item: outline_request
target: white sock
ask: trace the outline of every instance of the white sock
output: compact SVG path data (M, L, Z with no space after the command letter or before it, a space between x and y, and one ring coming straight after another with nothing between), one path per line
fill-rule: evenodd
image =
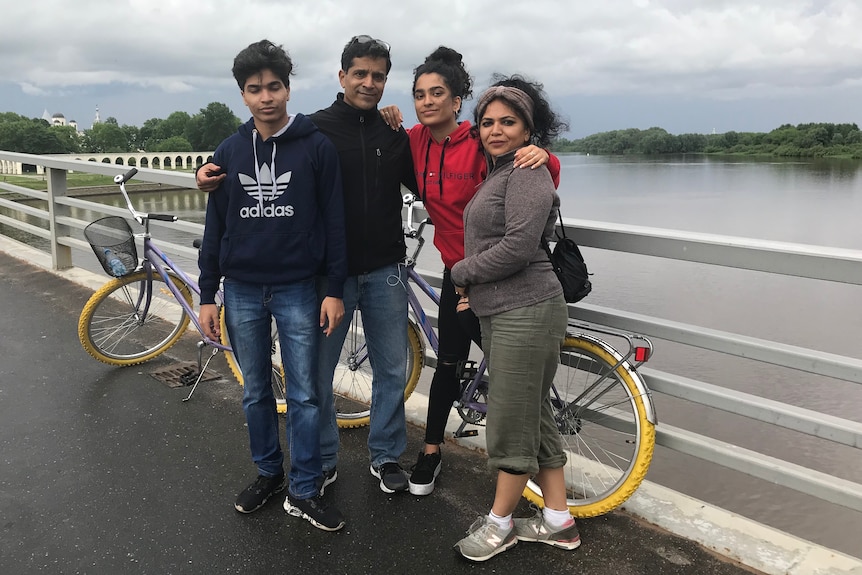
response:
M543 517L545 522L552 528L561 528L567 526L572 519L573 519L568 509L562 510L556 510L545 507L543 510Z
M511 529L513 524L512 519L512 513L504 517L497 516L493 511L489 511L488 517L491 521L498 525L501 529L506 530Z

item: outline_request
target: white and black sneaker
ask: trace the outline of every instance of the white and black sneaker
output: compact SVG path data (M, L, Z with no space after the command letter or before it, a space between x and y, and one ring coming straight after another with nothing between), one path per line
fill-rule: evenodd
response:
M317 528L328 531L336 531L340 529L345 525L345 521L341 513L335 507L325 504L319 496L308 499L294 499L289 493L284 502L284 509L289 515L305 519Z
M394 493L400 491L408 491L408 479L405 473L397 462L386 462L377 467L370 465L370 471L372 475L380 480L379 486L382 491L386 493Z
M441 454L439 452L428 454L420 452L416 463L413 468L409 481L409 490L412 495L417 495L422 496L431 494L434 489L436 479L440 472L442 467Z
M337 470L338 469L334 468L330 470L324 470L322 475L318 478L317 482L319 494L322 497L324 494L326 487L332 484L336 481L337 477Z

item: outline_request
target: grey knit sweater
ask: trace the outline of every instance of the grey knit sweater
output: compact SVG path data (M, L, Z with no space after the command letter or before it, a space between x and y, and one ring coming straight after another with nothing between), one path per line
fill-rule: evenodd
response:
M465 242L465 258L452 267L451 274L454 285L467 287L471 307L477 316L487 316L538 303L562 293L561 286L540 243L540 237L552 238L559 201L550 174L545 167L534 169L513 169L514 151L497 158L495 165L489 167L489 175L464 210Z

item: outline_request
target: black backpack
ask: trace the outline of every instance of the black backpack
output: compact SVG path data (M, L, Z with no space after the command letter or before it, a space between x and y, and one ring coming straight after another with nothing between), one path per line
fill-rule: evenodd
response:
M583 257L576 243L571 239L566 237L560 213L558 209L558 216L560 220L562 236L556 232L557 242L552 252L545 237L542 238L542 245L563 288L565 301L569 303L578 302L589 294L592 286L589 277L589 273Z

